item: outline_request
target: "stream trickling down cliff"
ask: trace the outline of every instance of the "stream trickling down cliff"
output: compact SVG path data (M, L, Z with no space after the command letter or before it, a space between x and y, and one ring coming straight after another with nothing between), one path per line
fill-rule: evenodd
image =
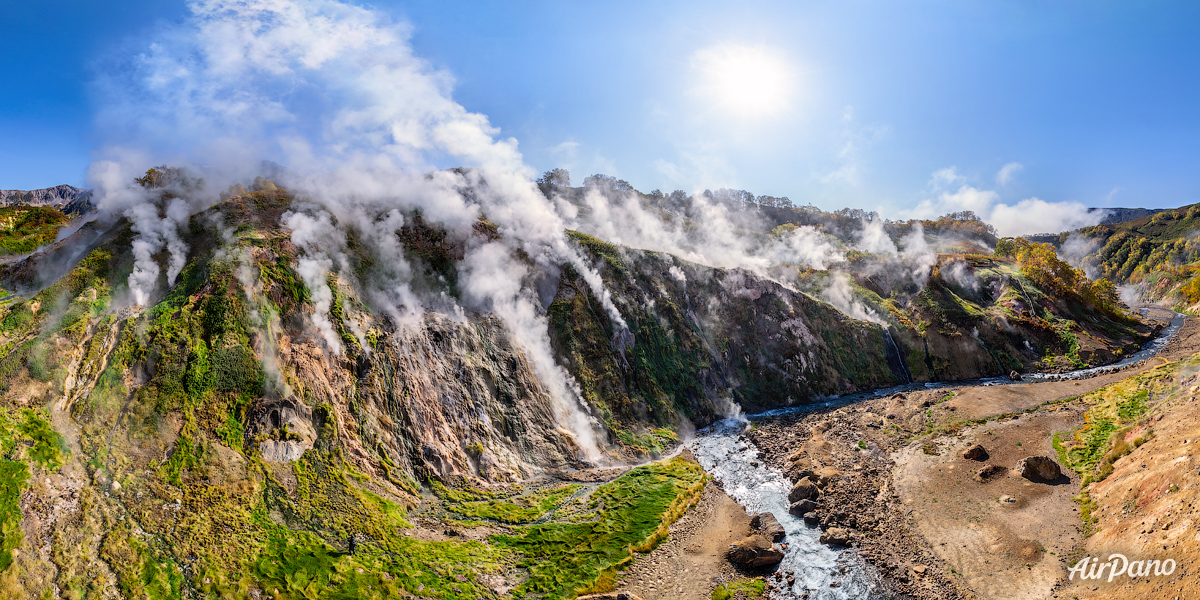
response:
M819 543L820 529L805 524L803 520L790 514L787 496L791 486L782 472L765 464L759 457L757 446L741 435L749 425L747 418L738 417L720 421L700 431L688 447L702 466L721 486L724 491L751 513L771 512L786 530L784 557L777 571L794 573L795 583L779 582L771 597L780 600L836 600L879 598L889 596L877 572L854 553ZM1137 352L1115 364L1058 374L1027 374L1023 380L1036 382L1066 379L1080 379L1108 373L1150 358L1164 348L1182 326L1186 315L1172 312L1169 326ZM752 420L799 412L830 408L867 398L930 386L953 385L995 385L1011 382L1006 378L989 378L934 384L908 384L887 389L846 395L815 404L769 411L747 417Z

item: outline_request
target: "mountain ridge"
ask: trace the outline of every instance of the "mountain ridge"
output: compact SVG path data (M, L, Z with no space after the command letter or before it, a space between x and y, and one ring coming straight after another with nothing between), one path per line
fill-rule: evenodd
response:
M47 188L32 190L0 190L0 206L24 206L47 207L55 208L68 215L74 217L80 216L92 211L95 207L92 200L94 194L92 190L63 184Z

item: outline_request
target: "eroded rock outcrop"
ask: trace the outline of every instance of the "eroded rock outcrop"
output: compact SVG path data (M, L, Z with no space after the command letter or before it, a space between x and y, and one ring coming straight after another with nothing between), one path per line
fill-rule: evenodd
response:
M754 534L729 546L728 557L731 562L740 566L752 568L759 568L777 564L782 561L784 554L782 550L777 547L765 536L761 534Z
M1013 468L1014 474L1031 481L1047 483L1054 482L1063 476L1060 465L1052 459L1042 456L1031 456L1020 460Z

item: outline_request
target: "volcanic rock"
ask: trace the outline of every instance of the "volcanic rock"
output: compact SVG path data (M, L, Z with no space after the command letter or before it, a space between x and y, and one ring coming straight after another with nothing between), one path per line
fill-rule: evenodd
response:
M812 500L807 499L803 499L792 504L789 508L789 513L795 516L802 516L815 510L820 505Z
M814 500L819 496L820 492L816 484L808 477L804 477L797 482L790 491L788 495L788 501L794 503L806 499Z
M751 527L770 539L774 542L779 542L785 537L786 533L783 527L772 513L767 512L754 515L751 520Z
M831 527L824 532L820 537L819 541L825 544L845 546L850 545L852 538L851 533L848 529L839 527Z
M975 480L984 483L1002 473L1005 471L1004 467L997 465L987 465L977 471L974 476Z
M1013 469L1014 473L1031 481L1040 482L1052 482L1060 478L1062 474L1060 466L1053 460L1047 457L1041 456L1031 456L1020 460Z
M777 564L782 561L784 555L783 551L776 547L765 535L755 534L729 546L728 555L729 560L737 565L745 567L763 567Z
M989 458L989 454L983 446L979 444L975 444L969 448L963 453L963 457L968 460L981 461L985 461Z

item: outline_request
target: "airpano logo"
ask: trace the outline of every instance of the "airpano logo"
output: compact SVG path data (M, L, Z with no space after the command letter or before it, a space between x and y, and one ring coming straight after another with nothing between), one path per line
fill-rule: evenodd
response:
M1176 563L1173 559L1157 560L1139 560L1131 561L1124 555L1117 553L1109 556L1107 561L1103 562L1098 558L1085 557L1069 569L1070 574L1069 579L1073 581L1078 574L1081 580L1097 580L1103 578L1105 571L1108 571L1107 581L1111 582L1118 577L1125 576L1131 578L1171 575L1175 571Z

